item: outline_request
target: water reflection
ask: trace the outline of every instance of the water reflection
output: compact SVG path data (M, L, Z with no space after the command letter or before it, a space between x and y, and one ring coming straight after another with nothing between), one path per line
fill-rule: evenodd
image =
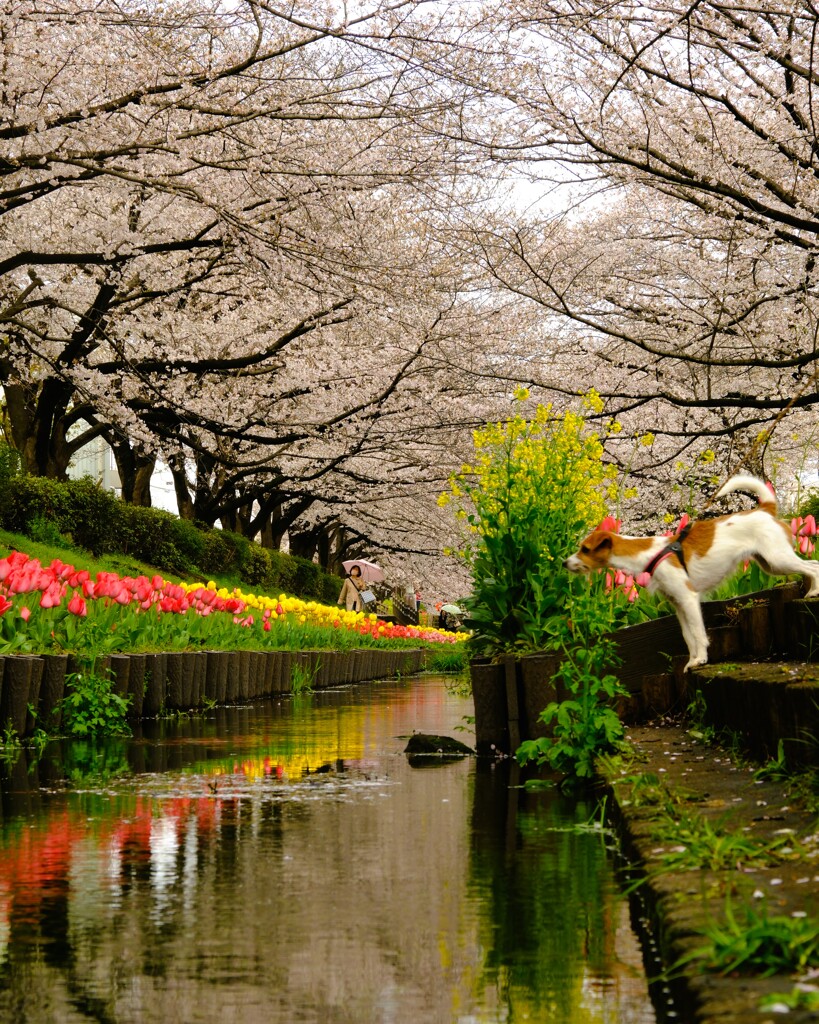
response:
M133 740L105 745L56 743L35 766L23 758L0 769L0 1019L33 1022L174 1022L358 1024L412 1020L423 1024L549 1022L640 1024L654 1020L625 904L615 889L611 860L590 806L514 787L514 767L467 759L418 765L402 753L412 730L470 738L454 730L472 708L440 679L414 679L370 685L250 708L221 710L205 719L150 724Z

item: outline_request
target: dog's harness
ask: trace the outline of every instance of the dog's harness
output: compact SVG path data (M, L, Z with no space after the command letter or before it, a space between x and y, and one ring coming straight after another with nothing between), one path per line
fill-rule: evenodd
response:
M682 546L682 541L685 539L693 525L690 521L664 548L653 557L643 571L652 576L659 564L671 555L675 555L679 561L683 570L687 572Z

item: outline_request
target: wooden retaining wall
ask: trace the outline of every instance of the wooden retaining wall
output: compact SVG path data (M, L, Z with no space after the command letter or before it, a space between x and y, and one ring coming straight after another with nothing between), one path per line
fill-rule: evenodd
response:
M349 651L211 651L140 654L116 654L96 660L95 672L110 673L115 693L130 697L129 718L151 718L167 711L194 711L212 704L229 705L291 693L295 668L311 679L314 690L368 680L416 673L424 669L425 653L424 649L382 650L368 648ZM0 656L0 733L11 727L20 738L32 733L37 728L59 731L61 701L65 694L67 677L79 670L74 657L62 653L37 656Z
M709 666L758 661L803 662L819 661L819 601L801 600L802 584L795 584L720 602L703 602L703 613L709 636ZM538 738L546 733L538 714L552 701L561 701L569 697L551 682L561 660L557 654L543 653L516 658L510 656L498 662L475 660L470 666L475 712L476 747L479 753L513 752L522 740ZM714 680L715 672L683 672L688 656L676 616L666 616L611 633L622 663L613 671L630 694L618 703L618 711L625 723L637 723L685 710L697 690L708 703L706 680ZM792 692L788 696L802 699L802 709L815 699L816 709L808 721L819 738L819 689L809 694ZM731 699L721 701L719 725L731 728ZM764 748L775 755L779 732L764 740ZM766 706L760 717L777 721L777 710ZM794 715L784 711L778 718L791 723ZM715 700L720 687L712 688Z

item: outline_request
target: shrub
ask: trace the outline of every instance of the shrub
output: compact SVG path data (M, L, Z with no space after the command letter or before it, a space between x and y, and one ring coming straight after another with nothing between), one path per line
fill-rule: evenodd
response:
M0 495L5 495L11 481L18 478L21 473L21 461L19 452L4 441L0 440Z
M209 576L222 574L230 571L235 567L236 559L236 547L230 542L229 535L224 531L207 528L201 530L203 545L203 550L199 564L203 573Z
M194 570L200 567L204 558L205 546L202 530L192 522L178 517L169 512L163 512L164 521L170 543L172 544L179 567L173 570L178 573L183 573L189 570Z
M306 594L315 595L317 589L319 568L316 564L309 560L301 557L295 556L293 559L295 568L294 583L294 588L301 593Z
M114 538L115 526L122 503L110 492L105 490L88 476L78 480L71 480L63 484L53 483L58 505L57 525L61 533L70 535L76 544L90 551L96 556L115 549Z
M269 554L267 550L252 542L248 542L242 554L239 569L242 580L250 585L269 589L273 587L274 583Z
M269 550L268 554L270 559L271 571L275 584L273 589L286 592L294 592L294 588L297 569L296 558L277 550Z
M96 556L120 553L170 573L181 575L230 575L239 578L243 584L273 593L285 592L330 603L336 602L341 581L308 560L265 548L239 534L200 526L162 509L129 505L88 478L63 482L25 475L8 475L7 491L0 503L0 527L61 548L69 542L92 552ZM0 489L3 481L3 452L0 444ZM15 460L9 455L10 474Z
M34 541L56 548L71 548L71 542L61 534L55 521L42 516L35 516L28 525L27 535Z
M205 549L203 533L193 524L161 509L135 506L120 501L112 527L110 550L122 552L147 563L180 575L197 569L201 564Z

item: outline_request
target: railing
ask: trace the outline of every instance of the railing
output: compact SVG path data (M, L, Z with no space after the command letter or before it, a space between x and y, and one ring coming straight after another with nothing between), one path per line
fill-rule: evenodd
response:
M418 612L414 601L411 603L406 600L403 592L395 590L392 593L393 611L396 622L401 625L418 625Z

